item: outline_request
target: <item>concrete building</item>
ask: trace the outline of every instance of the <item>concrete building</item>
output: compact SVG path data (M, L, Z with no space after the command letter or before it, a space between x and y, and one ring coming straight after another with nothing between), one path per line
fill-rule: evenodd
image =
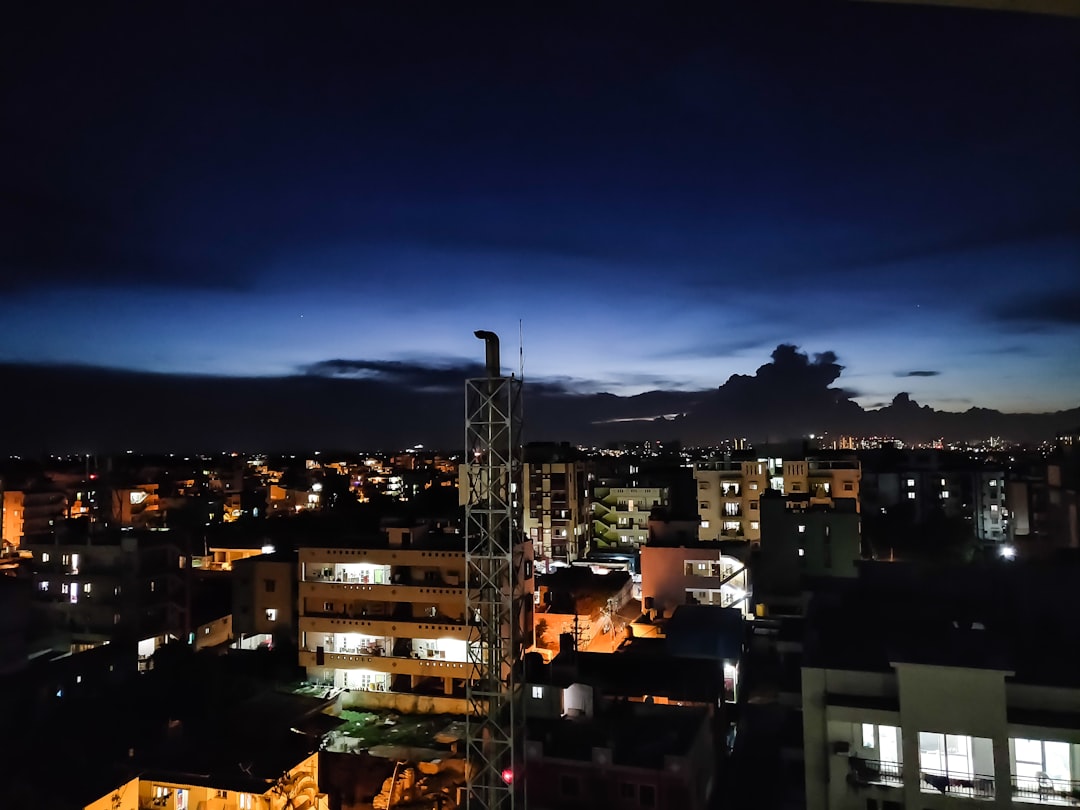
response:
M679 605L698 604L738 608L745 616L751 612L750 583L746 562L749 556L749 544L731 541L726 543L700 543L677 546L647 544L640 549L642 601L643 610L651 614L670 615Z
M63 493L58 491L37 489L9 489L2 492L2 545L9 548L18 548L26 537L50 533L56 524L64 518L67 505Z
M238 648L253 649L262 646L272 646L276 640L295 640L297 636L297 620L298 590L297 575L298 555L294 552L276 552L247 557L235 563L233 569L233 631Z
M464 542L460 536L417 526L387 529L382 538L375 538L358 548L301 548L299 555L299 606L300 662L311 678L350 691L353 705L465 713L464 683L473 671L465 649L476 627L465 614L466 595ZM526 561L526 627L532 629L533 583L531 558Z
M857 563L862 557L860 516L857 512L857 503L850 499L815 498L812 493L783 495L772 489L761 499L762 533L755 568L754 597L759 615L801 614L807 593L817 580L839 577L855 577Z
M994 569L957 569L930 578L925 570L911 571L903 582L874 576L840 591L815 597L808 614L802 690L807 808L956 808L971 806L1075 805L1080 790L1080 685L1072 665L1061 657L1060 649L1074 649L1080 639L1071 617L1076 606L1073 565L1069 571L1025 571L1006 563Z
M260 767L253 772L254 760L245 770L234 766L231 773L200 774L162 769L144 772L85 805L84 810L238 810L329 810L328 796L319 789L319 758L317 752L293 763L284 763L283 769ZM258 761L258 765L266 766L266 761Z
M806 496L811 504L828 504L837 499L855 501L855 511L859 511L861 468L858 460L849 457L837 458L813 457L786 459L776 457L741 459L728 457L694 463L694 474L698 495L698 510L701 522L700 535L701 540L739 539L757 543L761 540L760 497L769 489L799 497Z
M710 711L704 707L622 702L605 706L594 704L582 688L557 689L564 715L542 716L531 710L526 731L525 754L528 771L529 806L538 810L575 810L579 808L672 808L705 810L714 789L714 754ZM529 686L528 702L542 704L545 691L557 687L535 684Z
M44 616L52 631L69 637L72 652L109 642L137 642L141 665L146 665L157 648L171 639L184 639L187 631L186 585L181 567L180 549L169 532L108 531L81 536L70 534L29 541L24 548L32 554L35 610Z
M545 571L549 562L571 563L588 550L590 523L586 493L587 489L586 466L580 452L566 444L530 444L525 447L522 469L523 507L523 525L526 535L532 540L538 567Z
M940 450L919 450L901 451L892 449L862 452L863 476L862 498L864 510L871 512L900 509L915 523L921 523L937 512L949 518L963 518L970 526L974 539L989 544L1001 543L1009 537L1005 466L974 459L965 454Z

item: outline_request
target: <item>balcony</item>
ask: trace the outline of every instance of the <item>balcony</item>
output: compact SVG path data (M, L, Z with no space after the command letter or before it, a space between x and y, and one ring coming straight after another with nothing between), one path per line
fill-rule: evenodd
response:
M305 580L300 583L300 596L331 600L351 597L368 601L391 602L434 602L450 600L465 602L465 590L462 586L434 585L368 584L327 580Z
M973 774L957 774L925 768L920 770L920 785L922 792L938 792L944 795L959 797L983 799L995 799L995 783L993 775Z
M462 621L455 621L447 617L420 618L404 617L352 617L341 614L308 611L300 617L298 629L302 632L352 632L381 637L406 637L413 638L442 637L467 640L473 635L473 627Z
M448 661L438 658L428 658L338 653L324 652L322 666L335 668L366 669L390 674L428 677L457 678L467 678L472 672L475 666L468 662ZM310 649L301 649L299 655L299 664L304 667L317 667L317 653Z
M853 755L849 760L849 771L847 779L849 783L856 786L882 785L903 786L903 781L902 763L897 762L864 759Z
M1014 802L1064 806L1080 806L1080 781L1051 778L1044 773L1034 777L1025 777L1013 775L1011 780L1012 794Z

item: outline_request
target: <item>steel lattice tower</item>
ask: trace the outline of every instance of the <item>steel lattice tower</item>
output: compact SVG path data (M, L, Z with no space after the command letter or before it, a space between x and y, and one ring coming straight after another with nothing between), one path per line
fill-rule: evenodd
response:
M474 627L467 645L471 670L465 689L470 709L466 722L468 807L472 810L509 810L524 793L523 747L518 737L522 730L522 655L528 626L527 579L531 572L530 547L521 532L520 507L522 404L522 380L501 375L498 338L494 333L479 330L475 335L487 342L487 377L466 380L465 429L468 477L468 494L465 510L466 533L467 619Z

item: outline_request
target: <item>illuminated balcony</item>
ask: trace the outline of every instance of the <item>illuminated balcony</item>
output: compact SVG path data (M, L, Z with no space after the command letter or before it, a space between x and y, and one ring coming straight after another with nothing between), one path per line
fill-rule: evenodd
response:
M432 619L424 618L419 619L391 617L365 618L343 617L336 614L321 614L309 612L299 618L298 628L301 633L359 633L376 637L415 638L423 637L450 638L466 641L473 635L474 628L464 622L456 622L436 617Z
M328 580L318 581L308 580L300 583L300 596L324 600L347 599L377 602L407 602L414 603L454 601L464 604L465 592L463 586L445 586L353 583Z
M307 669L321 666L338 669L364 669L392 675L404 675L422 677L457 678L467 678L473 670L473 665L464 661L451 661L435 658L424 658L397 656L376 656L342 653L323 653L322 663L318 664L318 654L315 650L302 649L299 654L299 664Z

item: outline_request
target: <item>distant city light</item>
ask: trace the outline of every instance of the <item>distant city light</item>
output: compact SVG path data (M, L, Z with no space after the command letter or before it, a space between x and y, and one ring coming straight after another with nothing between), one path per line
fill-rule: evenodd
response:
M1000 556L1005 559L1010 560L1014 559L1016 556L1016 547L1007 545L1000 548Z

